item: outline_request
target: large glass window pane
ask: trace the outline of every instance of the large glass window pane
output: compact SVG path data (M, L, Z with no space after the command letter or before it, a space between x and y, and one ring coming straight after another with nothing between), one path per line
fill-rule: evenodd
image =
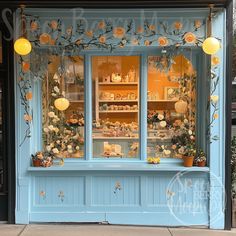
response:
M79 56L67 57L53 56L55 57L50 58L50 63L48 67L48 78L44 80L42 85L43 89L43 95L42 99L43 109L43 141L45 149L51 152L58 157L75 158L84 158L84 58ZM55 108L54 101L60 98L65 98L69 100L70 105L65 111L61 111Z
M139 119L139 83L140 79L139 72L140 59L139 56L95 56L92 58L93 100L93 156L96 158L138 158L139 142L139 127L138 123Z
M188 142L190 143L194 143L195 137L195 103L196 95L195 86L196 74L190 61L183 55L179 55L172 58L172 65L168 67L168 63L166 56L152 56L148 57L148 89L147 93L148 101L148 143L147 141L148 149L148 156L153 157L172 157L177 158L181 157Z

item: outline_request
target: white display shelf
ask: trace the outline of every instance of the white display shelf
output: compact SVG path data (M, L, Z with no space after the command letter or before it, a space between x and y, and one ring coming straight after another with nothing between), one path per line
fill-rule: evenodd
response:
M138 85L138 82L100 82L97 84L102 85Z
M84 103L84 100L69 100L70 102L75 103Z
M105 111L99 111L99 113L136 113L139 111L137 110L109 110Z
M138 102L138 100L99 100L100 103L105 103L103 102L112 103L117 103L115 102L119 103L134 102Z
M113 137L99 136L95 136L94 135L93 140L134 140L135 139L136 140L140 138L136 136L137 137Z
M179 100L166 100L160 99L158 100L148 100L148 102L171 102L169 103L173 102L177 102Z

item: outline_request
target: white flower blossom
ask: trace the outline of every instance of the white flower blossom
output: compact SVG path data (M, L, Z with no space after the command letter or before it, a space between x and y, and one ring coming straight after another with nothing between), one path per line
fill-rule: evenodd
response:
M186 119L184 119L184 123L187 124L188 124L188 120Z
M60 140L57 140L56 143L59 144L60 144Z
M53 112L49 112L48 115L51 119L52 118L55 116L55 113Z
M219 96L217 95L211 95L211 97L210 97L212 102L216 104L218 102L219 98Z
M58 96L56 95L58 94L52 93L50 94L54 97Z
M51 143L50 146L51 148L55 147L54 143Z
M56 86L54 86L54 91L57 93L61 92L60 91L58 87Z
M56 148L53 148L52 151L54 154L58 154L59 152L60 151Z
M190 130L188 131L189 135L192 135L193 131L192 133L192 130Z
M174 90L172 89L168 89L168 95L171 95L172 94Z
M49 129L47 128L45 128L43 129L45 133L48 133L49 131Z
M164 154L166 155L170 155L171 153L171 151L169 150L164 150Z
M54 118L52 121L53 123L57 123L58 121L58 120Z
M158 117L159 120L163 120L164 118L165 117L161 114L159 114Z
M72 146L71 145L67 145L67 149L72 149Z
M78 146L76 146L76 150L79 150L81 148Z
M47 144L46 149L49 153L51 151L51 147L52 146L48 145Z
M53 125L49 125L48 128L51 132L52 131L54 130L54 126Z
M167 124L166 121L161 121L160 124L161 127L166 127Z
M54 130L55 133L58 133L59 132L59 128L55 127Z
M68 153L73 153L73 150L72 149L68 149Z

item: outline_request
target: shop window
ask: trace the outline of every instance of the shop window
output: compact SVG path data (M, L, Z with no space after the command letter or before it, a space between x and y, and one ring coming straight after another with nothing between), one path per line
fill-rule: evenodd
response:
M74 158L84 158L84 58L80 56L63 57L55 56L50 58L50 62L48 68L48 77L44 80L42 85L43 91L42 101L43 111L43 138L44 148L48 151L50 151L59 157ZM69 106L65 111L61 111L55 108L55 100L60 98L66 98L69 102Z
M180 158L185 150L186 144L192 143L193 147L195 144L195 105L196 93L195 88L196 74L191 63L184 55L180 55L173 57L171 63L165 55L160 56L148 56L148 86L147 97L148 101L147 122L148 129L147 142L147 155L151 157L158 157L166 158L170 157L175 158Z
M140 66L140 56L94 56L92 59L92 74L93 88L92 92L93 98L93 154L94 158L138 158L139 142L139 84L140 78L139 74Z

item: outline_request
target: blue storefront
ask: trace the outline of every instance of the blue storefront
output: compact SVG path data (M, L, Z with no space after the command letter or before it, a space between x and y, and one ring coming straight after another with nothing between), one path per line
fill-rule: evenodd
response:
M226 9L215 7L212 12L207 8L165 9L126 9L118 10L80 9L26 8L22 13L19 9L15 17L16 39L22 36L22 18L25 37L31 42L32 52L26 56L16 55L15 59L16 165L16 223L25 224L36 222L107 222L111 224L151 225L160 226L197 226L221 229L225 228L225 146L226 118L225 114L226 92ZM210 56L202 50L203 43L208 36L213 36L220 44L219 50ZM183 156L187 150L192 153L196 150L197 154L192 167L183 167ZM40 167L33 166L32 153L40 160ZM206 166L199 167L198 163L206 160Z

